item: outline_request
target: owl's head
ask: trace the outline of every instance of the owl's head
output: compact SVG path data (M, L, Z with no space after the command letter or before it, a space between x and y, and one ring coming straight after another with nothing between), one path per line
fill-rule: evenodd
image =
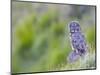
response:
M72 21L69 25L70 29L70 33L81 32L81 29L79 23L75 21Z

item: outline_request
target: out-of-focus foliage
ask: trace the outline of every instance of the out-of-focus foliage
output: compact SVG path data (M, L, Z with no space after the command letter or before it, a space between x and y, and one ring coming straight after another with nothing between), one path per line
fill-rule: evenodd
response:
M67 5L49 4L37 3L33 3L19 2L13 1L12 4L12 71L13 73L32 72L51 71L65 70L80 69L88 69L95 68L95 38L96 40L95 31L95 8L91 6L81 6ZM74 63L69 63L67 60L67 58L72 49L71 47L69 31L68 30L68 23L73 20L77 20L79 21L83 32L86 38L89 53L84 60L82 59ZM73 13L76 12L73 10L77 9L77 13ZM79 15L77 14L78 12L79 14Z

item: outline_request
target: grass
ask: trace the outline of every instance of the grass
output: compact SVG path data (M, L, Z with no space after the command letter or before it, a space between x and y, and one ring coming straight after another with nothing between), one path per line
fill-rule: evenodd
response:
M67 24L74 18L66 18L66 20L60 20L59 18L59 14L60 13L56 14L57 12L53 10L52 12L51 10L44 13L44 14L38 17L39 16L35 16L39 14L36 13L33 13L29 14L26 16L15 25L13 29L12 36L12 72L16 73L17 72L33 72L50 71L68 70L83 69L88 69L95 68L95 31L94 26L96 25L91 25L89 29L85 31L82 32L85 33L86 40L88 45L88 54L83 58L81 58L77 61L73 63L69 63L67 60L68 56L71 51L72 50L70 41L69 36L70 38ZM81 28L88 27L87 25L80 25L83 27ZM78 20L81 22L79 23L82 23L82 20Z

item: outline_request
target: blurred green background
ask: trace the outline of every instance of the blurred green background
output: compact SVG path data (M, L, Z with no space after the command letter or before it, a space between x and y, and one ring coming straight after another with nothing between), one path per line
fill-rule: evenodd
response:
M96 40L95 31L95 7L93 6L72 5L57 4L39 3L24 2L16 1L12 1L12 72L15 73L37 72L50 71L68 70L83 69L88 69L95 68L95 38ZM67 60L69 54L72 50L70 40L68 25L69 21L79 21L82 31L86 39L86 43L87 41L89 55L83 60L80 61L80 60L74 63L69 63Z

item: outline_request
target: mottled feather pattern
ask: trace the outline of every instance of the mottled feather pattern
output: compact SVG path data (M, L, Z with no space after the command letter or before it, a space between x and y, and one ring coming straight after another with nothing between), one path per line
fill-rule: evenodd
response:
M85 55L87 51L86 44L84 36L81 31L81 28L78 22L74 21L69 24L70 34L71 42L73 50L74 49L69 55L69 61L72 61L70 62L78 60L80 57Z

